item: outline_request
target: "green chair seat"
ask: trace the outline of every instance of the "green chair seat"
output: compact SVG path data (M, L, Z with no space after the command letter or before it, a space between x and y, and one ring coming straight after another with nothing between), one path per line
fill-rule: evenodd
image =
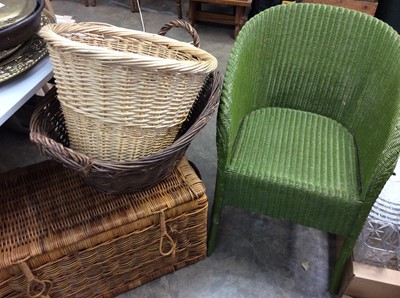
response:
M339 123L326 117L308 112L284 108L264 108L252 112L244 118L235 141L232 157L226 168L226 203L237 207L265 213L264 214L302 224L338 234L347 235L351 232L362 203L359 196L357 154L352 135ZM251 196L251 201L237 198ZM247 194L251 188L251 195Z

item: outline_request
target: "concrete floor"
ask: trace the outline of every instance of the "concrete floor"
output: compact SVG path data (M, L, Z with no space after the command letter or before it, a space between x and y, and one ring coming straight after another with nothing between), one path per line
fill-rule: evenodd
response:
M334 297L327 292L335 245L334 238L326 233L232 208L224 208L217 247L213 255L200 262L160 278L123 294L119 297L294 297ZM141 30L139 13L130 13L127 0L112 1L108 0L97 0L97 7L85 7L80 0L52 0L57 15L72 15L78 21L92 21L105 22L124 27ZM203 131L196 137L187 153L189 159L197 165L203 177L211 207L213 198L216 167L215 116ZM27 135L10 130L2 126L0 130L0 142L2 146L0 157L0 172L19 166L37 162L42 159L34 145L29 143ZM219 69L223 74L233 42L233 27L202 24L197 24L196 28L201 38L201 47L216 56L219 62ZM177 18L175 0L159 1L142 0L143 18L148 32L157 33L164 23ZM173 29L168 36L181 40L191 40L185 32ZM182 1L185 20L188 1ZM302 266L302 262L308 262L310 267L305 271Z

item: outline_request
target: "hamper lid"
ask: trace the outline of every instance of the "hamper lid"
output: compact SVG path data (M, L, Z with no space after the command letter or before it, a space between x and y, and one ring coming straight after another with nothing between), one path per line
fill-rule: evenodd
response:
M149 189L131 194L111 195L100 193L90 187L83 184L83 180L77 173L53 161L48 161L0 175L0 269L26 260L34 256L66 247L115 228L146 218L152 218L156 222L156 215L168 209L188 203L194 203L205 194L205 187L190 165L187 160L183 159L178 166L167 179Z

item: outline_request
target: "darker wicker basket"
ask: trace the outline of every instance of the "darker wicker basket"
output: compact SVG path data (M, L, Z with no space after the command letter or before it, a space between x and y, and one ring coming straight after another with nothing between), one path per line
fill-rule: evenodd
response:
M141 190L151 187L167 177L180 161L194 137L207 123L218 106L221 81L219 73L213 73L207 78L204 85L199 93L189 114L172 145L150 156L127 162L112 162L93 159L79 152L72 150L69 146L68 133L65 126L65 121L57 98L56 87L47 93L45 98L32 115L30 126L31 130L30 135L31 141L37 144L43 154L55 160L72 169L76 170L83 176L85 183L100 191L108 193L127 193Z

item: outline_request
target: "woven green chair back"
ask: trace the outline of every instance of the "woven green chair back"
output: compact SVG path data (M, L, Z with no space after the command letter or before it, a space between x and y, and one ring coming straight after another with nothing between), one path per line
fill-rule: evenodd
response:
M358 149L361 183L362 197L374 200L394 165L398 152L399 137L398 132L400 96L400 38L396 31L386 24L377 19L362 13L337 7L314 4L299 4L297 5L282 5L266 10L252 18L242 29L235 43L227 68L219 114L218 141L219 166L223 168L226 161L230 158L234 140L242 120L250 111L266 107L285 107L307 111L326 116L337 121L347 128L354 137Z

